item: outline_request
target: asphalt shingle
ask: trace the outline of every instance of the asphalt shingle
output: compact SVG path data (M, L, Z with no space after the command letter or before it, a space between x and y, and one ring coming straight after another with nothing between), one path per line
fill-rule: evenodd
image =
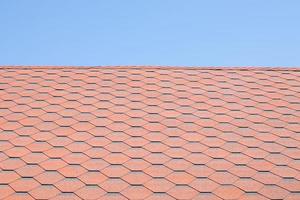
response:
M300 199L300 70L289 68L235 68L141 67L1 67L0 75L0 199L177 199Z

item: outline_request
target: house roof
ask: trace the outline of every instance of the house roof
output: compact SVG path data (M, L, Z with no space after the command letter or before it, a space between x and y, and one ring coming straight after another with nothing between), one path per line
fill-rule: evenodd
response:
M296 68L241 68L136 67L8 67L0 67L0 199L145 199L149 200L160 199L231 199L255 200L264 199L300 199L300 70Z

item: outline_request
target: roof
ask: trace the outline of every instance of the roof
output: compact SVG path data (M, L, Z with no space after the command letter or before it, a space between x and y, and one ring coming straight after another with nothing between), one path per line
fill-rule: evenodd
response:
M296 68L242 68L134 67L12 67L0 67L0 199L148 199L195 199L199 200L228 199L258 200L269 199L300 199L300 70Z

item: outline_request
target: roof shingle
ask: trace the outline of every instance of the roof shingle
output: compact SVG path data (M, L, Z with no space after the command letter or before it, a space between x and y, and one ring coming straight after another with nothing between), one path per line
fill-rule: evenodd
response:
M0 199L26 198L31 199L229 199L300 199L300 70L296 68L246 68L132 67L1 67L0 73Z

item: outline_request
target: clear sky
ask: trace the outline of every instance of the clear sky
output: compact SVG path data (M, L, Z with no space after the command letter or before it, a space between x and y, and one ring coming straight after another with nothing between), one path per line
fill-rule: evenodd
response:
M194 66L300 66L300 0L294 0L22 0L0 0L0 65L161 65Z

